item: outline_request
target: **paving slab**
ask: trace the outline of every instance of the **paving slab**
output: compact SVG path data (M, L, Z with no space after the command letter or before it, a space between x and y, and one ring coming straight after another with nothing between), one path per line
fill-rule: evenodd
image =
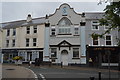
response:
M5 78L17 78L17 79L21 78L19 79L24 78L24 79L27 78L25 79L31 78L31 79L35 78L35 76L34 72L33 72L29 69L21 66L13 65L2 65L2 76L3 80Z

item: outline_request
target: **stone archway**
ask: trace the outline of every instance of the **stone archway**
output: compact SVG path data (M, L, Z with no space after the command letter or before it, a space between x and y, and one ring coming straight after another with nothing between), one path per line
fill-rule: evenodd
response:
M66 50L62 50L61 53L61 61L63 66L68 66L68 51Z

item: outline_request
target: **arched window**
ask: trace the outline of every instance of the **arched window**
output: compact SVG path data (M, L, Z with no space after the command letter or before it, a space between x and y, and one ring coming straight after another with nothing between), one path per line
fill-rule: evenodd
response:
M66 17L62 18L58 23L59 29L59 34L71 34L71 24L72 24L70 20L67 18Z

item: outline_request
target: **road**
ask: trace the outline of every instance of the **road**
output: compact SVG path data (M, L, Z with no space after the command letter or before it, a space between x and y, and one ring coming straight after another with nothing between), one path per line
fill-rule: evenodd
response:
M37 75L40 80L59 80L57 79L61 80L65 79L63 80L81 80L79 79L84 80L90 80L90 77L94 77L95 79L95 80L99 78L98 72L101 71L101 74L102 80L109 80L109 72L108 70L95 69L87 68L77 68L73 69L67 68L53 67L44 66L38 67L31 66L30 69L34 71ZM118 77L118 72L116 71L111 71L110 74L110 78L111 78L110 80L120 80L119 75Z

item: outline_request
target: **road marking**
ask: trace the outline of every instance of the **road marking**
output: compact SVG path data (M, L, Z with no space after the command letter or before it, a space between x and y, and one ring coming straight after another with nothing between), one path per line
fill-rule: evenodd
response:
M38 79L37 75L30 69L29 68L25 68L31 71L34 75L35 79Z
M44 76L41 74L39 74L43 80L46 80Z
M46 69L48 68L40 67L42 69Z

